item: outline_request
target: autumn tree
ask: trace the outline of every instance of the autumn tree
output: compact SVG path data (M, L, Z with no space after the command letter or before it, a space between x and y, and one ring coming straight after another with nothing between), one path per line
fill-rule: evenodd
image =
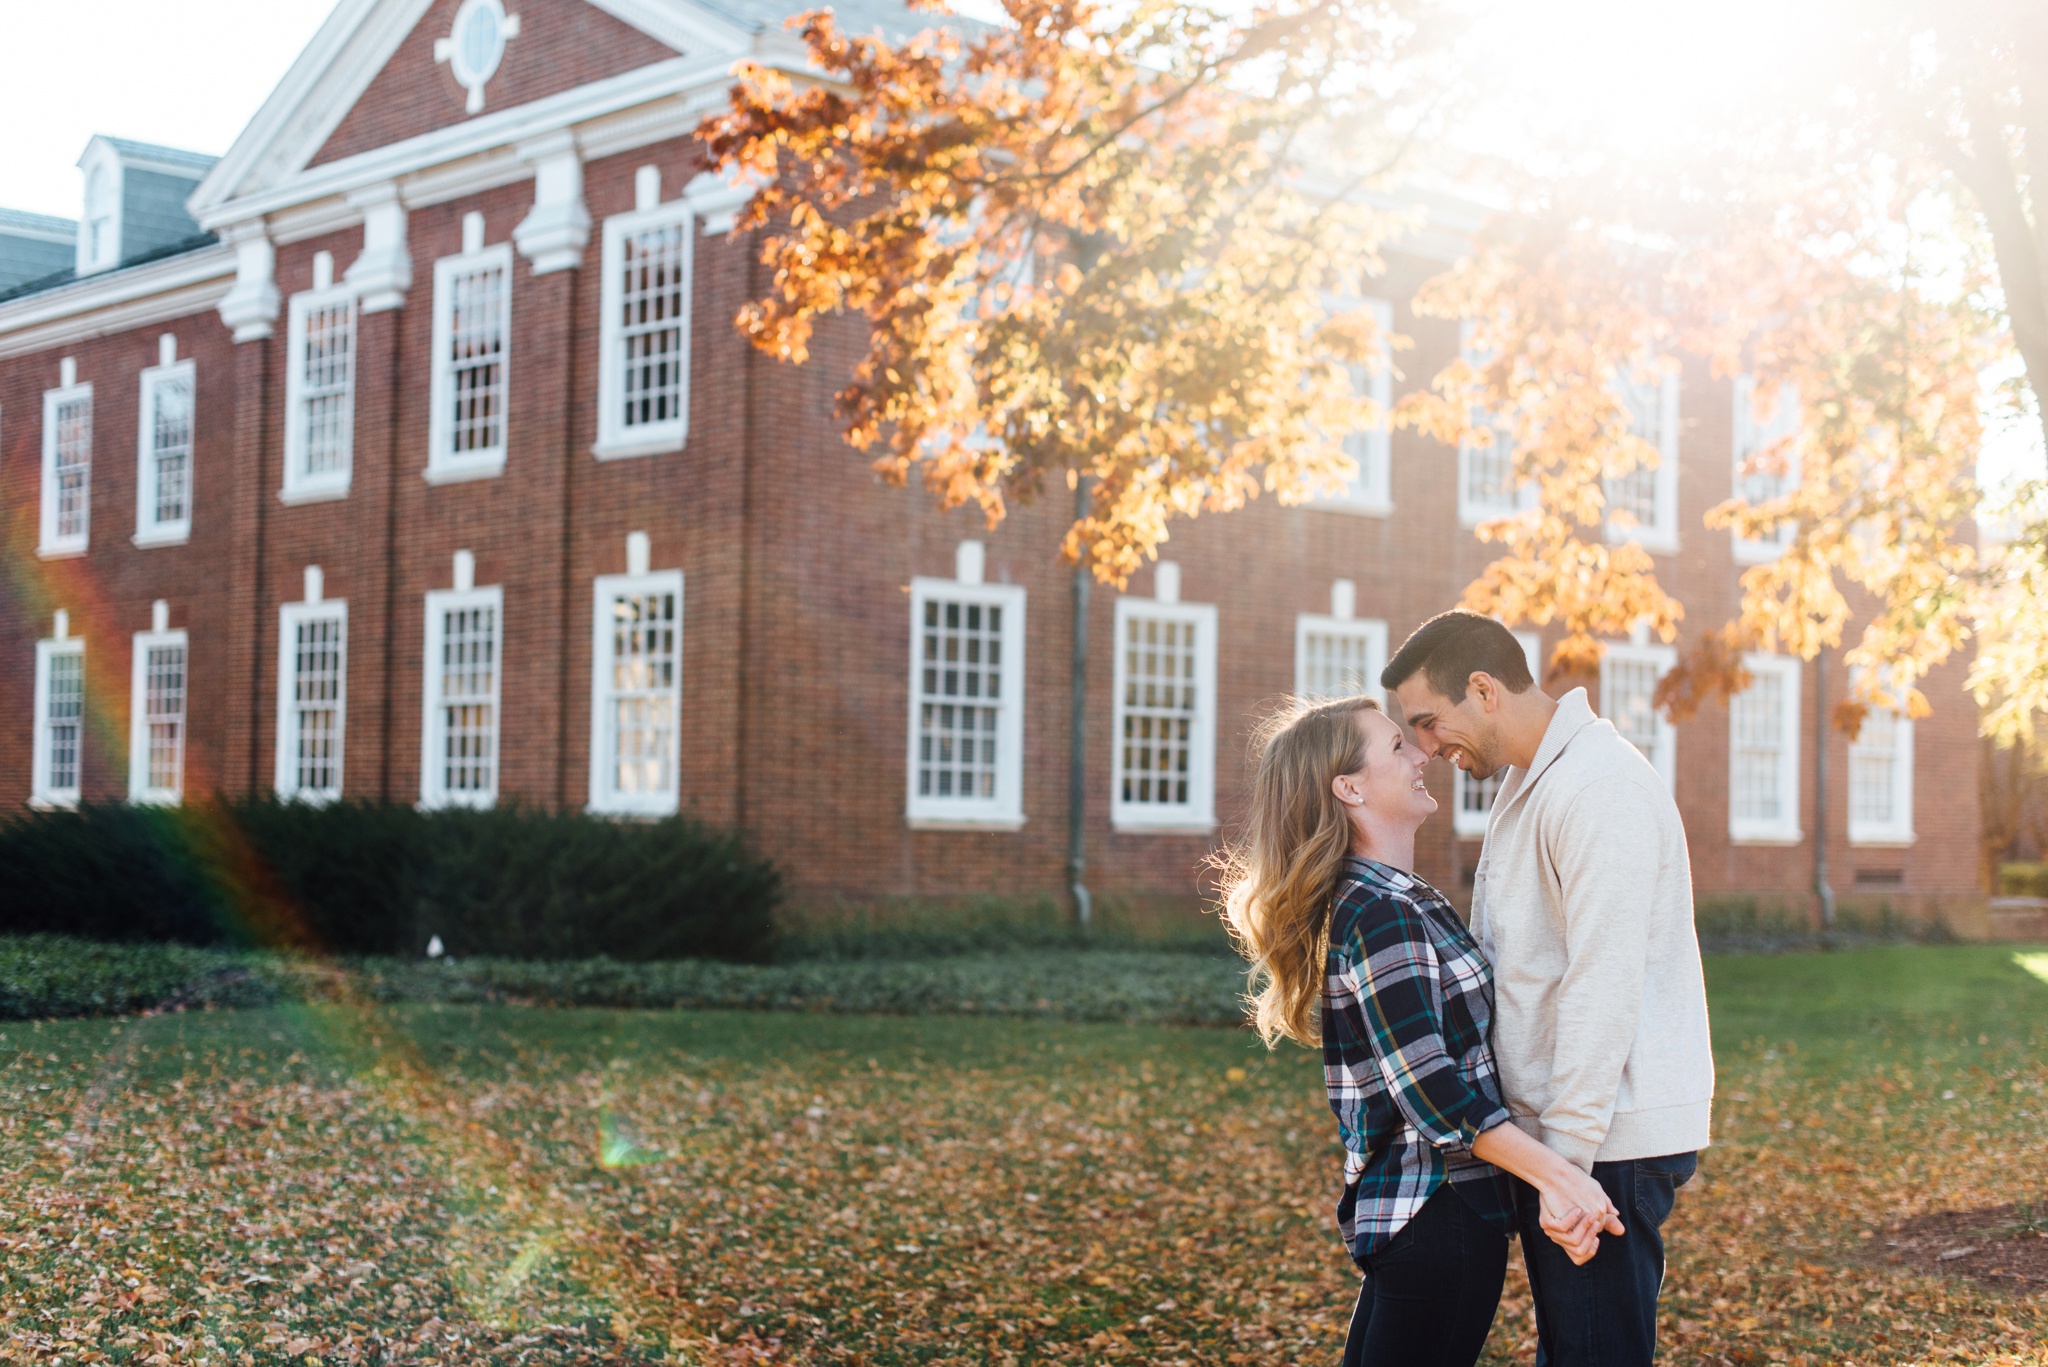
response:
M867 321L868 349L838 401L847 437L892 481L919 477L946 508L976 503L992 522L1054 481L1084 493L1063 551L1117 585L1157 549L1172 518L1234 508L1262 491L1300 502L1356 476L1342 437L1376 418L1351 375L1387 358L1368 311L1345 304L1402 217L1368 207L1356 192L1383 179L1430 126L1438 94L1417 88L1435 42L1430 5L1414 0L1290 3L1237 22L1215 8L1169 0L1106 8L1044 0L1005 0L1004 24L945 22L906 38L848 35L828 10L803 16L800 32L820 79L799 82L760 65L743 68L729 108L699 130L716 164L760 179L740 226L763 228L774 287L740 314L740 327L766 353L801 362L820 319L844 311Z

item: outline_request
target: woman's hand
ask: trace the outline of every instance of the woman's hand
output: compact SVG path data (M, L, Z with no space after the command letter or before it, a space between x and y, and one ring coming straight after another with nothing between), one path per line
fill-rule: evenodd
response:
M1597 1250L1599 1233L1603 1231L1618 1235L1626 1233L1617 1211L1603 1189L1589 1174L1509 1122L1483 1132L1473 1146L1474 1155L1525 1180L1537 1189L1542 1199L1541 1227L1580 1265L1589 1260Z
M1561 1159L1557 1170L1544 1174L1548 1180L1538 1183L1542 1209L1539 1223L1550 1238L1566 1251L1575 1264L1583 1264L1597 1253L1599 1233L1604 1232L1620 1235L1625 1233L1618 1212L1602 1187L1584 1171Z

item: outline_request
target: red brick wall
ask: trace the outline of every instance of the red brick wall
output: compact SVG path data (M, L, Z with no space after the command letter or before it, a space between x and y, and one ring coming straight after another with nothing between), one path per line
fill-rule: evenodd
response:
M784 864L799 902L1065 894L1070 573L1055 554L1070 502L1062 488L988 531L970 509L941 514L924 491L887 488L839 438L832 403L862 344L856 321L822 328L809 366L789 367L752 354L729 324L759 276L752 243L698 240L688 446L679 452L599 463L589 453L597 429L598 256L605 217L631 208L635 167L657 163L670 196L698 167L684 142L590 163L584 189L594 224L584 269L536 277L515 258L508 462L503 477L435 487L425 483L433 262L459 249L463 213L483 212L488 242L504 241L531 203L526 183L412 212L408 225L415 280L405 308L361 319L352 492L346 500L291 507L280 504L285 334L235 347L211 312L170 326L198 366L200 402L194 535L188 547L133 548L136 373L155 362L158 325L0 364L0 499L6 511L11 585L0 603L1 804L27 799L33 644L61 605L86 639L96 728L85 760L89 795L124 793L129 640L159 596L194 639L189 791L266 789L274 760L278 604L299 599L303 566L316 562L350 611L347 793L409 802L418 796L424 593L449 586L453 550L474 552L477 584L505 587L502 797L576 809L587 800L591 578L623 570L626 533L648 532L654 568L684 570L682 806L711 822L740 825ZM1356 580L1359 617L1386 619L1391 642L1455 600L1490 554L1456 519L1456 453L1411 433L1395 434L1389 517L1255 503L1239 513L1176 524L1165 555L1183 566L1182 599L1219 608L1217 803L1225 831L1239 814L1252 721L1292 686L1295 614L1327 612L1332 579ZM1027 589L1025 826L1015 833L911 831L903 816L910 578L952 575L956 542L985 539L988 578ZM1845 892L1859 867L1900 869L1903 894L1970 893L1976 876L1975 719L1956 664L1927 685L1936 712L1916 728L1918 841L1908 850L1852 850L1845 839L1845 743L1831 737L1830 857ZM1100 895L1134 901L1193 898L1215 838L1121 833L1109 829L1113 591L1097 586L1090 615L1086 878ZM1695 633L1726 619L1738 590L1727 538L1699 521L1730 490L1729 386L1692 364L1683 376L1680 552L1658 560ZM1702 896L1737 891L1801 899L1812 880L1812 847L1733 846L1727 838L1727 711L1713 706L1678 727L1677 785ZM34 557L42 395L68 352L96 390L93 539L85 558L45 563ZM1419 846L1424 874L1456 889L1478 846L1451 835L1449 770L1431 779L1441 805ZM1415 339L1401 384L1422 384L1456 348L1456 326L1400 312L1396 326ZM279 249L279 292L309 288L315 251L330 250L341 273L361 250L359 229ZM1812 834L1812 669L1803 682L1802 826ZM1382 292L1404 300L1429 268L1398 260ZM1129 589L1152 594L1149 569Z
M502 63L485 90L486 110L508 108L678 55L671 48L581 0L519 0L506 8L520 17L521 33L506 43ZM311 161L316 166L466 121L467 91L456 82L448 63L434 61L434 41L449 37L460 0L436 0Z

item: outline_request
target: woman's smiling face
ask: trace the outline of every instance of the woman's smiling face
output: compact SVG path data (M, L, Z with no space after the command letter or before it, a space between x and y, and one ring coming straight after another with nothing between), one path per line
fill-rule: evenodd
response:
M1397 826L1418 827L1439 805L1427 790L1423 774L1429 758L1404 736L1402 729L1383 712L1363 708L1356 714L1364 745L1364 765L1359 771L1335 779L1334 788L1341 801L1364 808L1385 822Z

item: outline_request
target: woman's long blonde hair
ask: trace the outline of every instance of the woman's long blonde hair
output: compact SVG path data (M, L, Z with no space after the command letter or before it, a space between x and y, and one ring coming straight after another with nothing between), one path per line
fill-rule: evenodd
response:
M1332 786L1335 778L1363 768L1364 747L1357 715L1380 708L1370 697L1351 697L1319 703L1300 703L1267 719L1256 738L1258 756L1250 813L1241 836L1219 854L1226 922L1241 953L1252 962L1254 990L1247 997L1255 1026L1269 1047L1283 1036L1311 1046L1320 1041L1320 1008L1328 946L1328 903L1353 837L1350 821Z

